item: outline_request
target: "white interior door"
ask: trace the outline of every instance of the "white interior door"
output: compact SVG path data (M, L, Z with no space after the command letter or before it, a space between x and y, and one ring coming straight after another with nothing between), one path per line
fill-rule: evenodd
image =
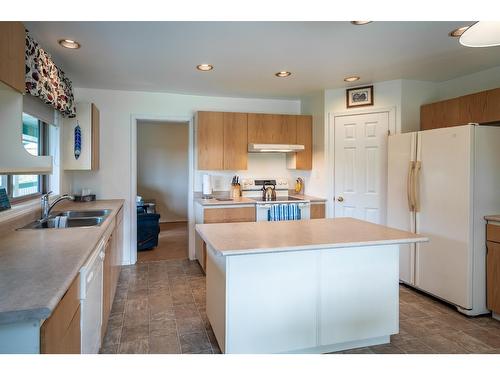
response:
M416 286L447 301L465 308L472 308L471 286L472 268L471 227L471 208L472 138L473 126L460 126L419 132L418 136L417 159L421 161L421 175L419 187L420 209L416 216L416 224L417 232L429 238L429 242L418 244L416 254Z
M346 216L381 224L385 224L386 218L387 154L387 142L389 126L389 112L384 112L353 115L335 117L334 173L335 179L335 190L334 217L341 217Z
M417 133L406 133L390 136L388 139L388 174L387 197L387 225L391 227L412 232L415 232L415 214L409 204L409 175L411 167L410 163L416 160L416 143ZM399 268L400 274L400 280L410 285L414 285L415 263L415 244L404 244L400 246Z

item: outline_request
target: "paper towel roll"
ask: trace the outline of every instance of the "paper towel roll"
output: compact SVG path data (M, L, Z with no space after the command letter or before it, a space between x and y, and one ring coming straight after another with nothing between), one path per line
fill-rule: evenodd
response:
M212 187L211 176L207 174L204 174L203 177L202 185L203 195L212 195L213 189L212 191Z

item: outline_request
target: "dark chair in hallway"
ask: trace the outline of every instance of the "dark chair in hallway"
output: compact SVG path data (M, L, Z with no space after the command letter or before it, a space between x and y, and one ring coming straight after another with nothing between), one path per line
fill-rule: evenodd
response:
M159 221L160 215L153 213L148 213L141 207L137 207L137 251L149 250L154 248L158 246L158 238L160 230Z

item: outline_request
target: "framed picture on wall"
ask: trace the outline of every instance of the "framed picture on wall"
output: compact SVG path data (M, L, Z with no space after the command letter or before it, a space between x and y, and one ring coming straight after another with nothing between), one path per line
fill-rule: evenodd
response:
M363 87L358 87L346 89L346 104L347 108L359 107L364 106L370 106L374 104L373 90L373 86L365 86Z

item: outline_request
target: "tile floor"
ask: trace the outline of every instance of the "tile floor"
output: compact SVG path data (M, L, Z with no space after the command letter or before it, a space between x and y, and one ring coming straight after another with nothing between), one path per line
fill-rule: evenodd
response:
M183 259L187 258L188 240L187 222L174 222L170 223L160 223L160 230L158 242L158 246L151 250L142 251L138 252L138 263L144 263L156 261L179 259Z
M185 259L146 263L123 267L103 347L101 353L221 353L205 313L205 279L198 264ZM403 286L400 289L400 333L392 336L389 344L351 350L341 352L348 354L383 354L467 353L500 353L500 323L487 316L471 318L461 315L453 308L439 301Z

